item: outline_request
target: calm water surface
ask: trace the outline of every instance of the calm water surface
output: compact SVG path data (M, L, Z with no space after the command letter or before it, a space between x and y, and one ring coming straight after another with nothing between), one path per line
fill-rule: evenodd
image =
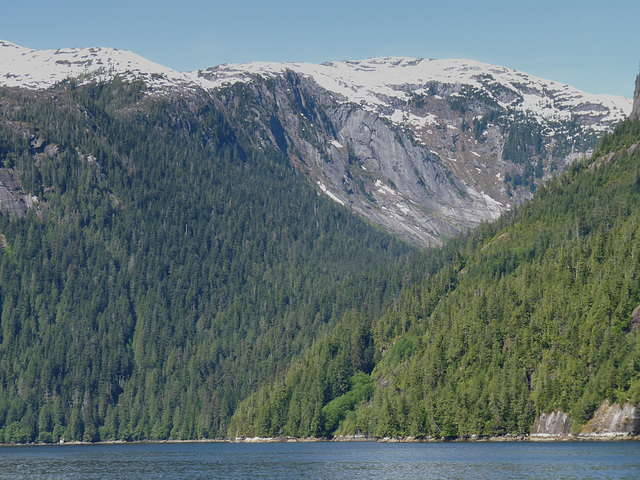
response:
M500 443L454 443L396 444L374 443L327 443L226 444L222 443L86 445L0 447L0 479L300 479L505 479L640 479L640 442Z

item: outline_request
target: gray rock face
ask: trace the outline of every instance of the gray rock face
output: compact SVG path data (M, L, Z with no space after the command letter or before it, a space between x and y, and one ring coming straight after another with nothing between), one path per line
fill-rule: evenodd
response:
M532 431L532 435L543 436L565 436L570 434L570 429L573 422L567 413L558 410L548 414L544 413L539 416L534 423Z
M596 412L593 417L582 429L580 434L590 436L613 436L640 433L640 412L637 406L626 403L622 406L618 404L612 404L606 399Z
M606 399L592 417L581 429L577 437L594 438L608 438L636 434L640 433L640 411L637 406L626 403L624 405L612 404ZM572 420L567 413L560 411L556 411L549 413L543 413L535 420L531 434L535 437L563 437L571 435Z
M289 157L297 168L308 175L321 191L340 203L411 242L420 245L440 245L443 237L451 237L484 221L496 219L506 207L457 178L442 162L440 158L425 146L411 140L409 135L378 114L348 103L337 103L333 96L309 79L291 72L287 75L267 81L256 80L242 86L219 92L217 97L223 107L246 125L245 132L251 132L255 143L276 145Z
M264 76L245 72L224 87L206 90L259 147L276 146L287 155L296 169L307 176L323 194L414 244L429 246L441 245L442 240L494 219L517 203L531 196L534 189L564 167L595 140L595 130L586 127L601 106L585 102L586 113L576 115L571 122L544 120L503 107L500 102L516 102L513 90L494 91L489 95L476 88L430 81L429 93L411 94L408 101L398 96L377 94L374 104L352 102L336 90L330 91L318 84L313 76L284 69ZM215 80L223 73L216 69L200 73L201 81ZM422 91L415 85L405 85L409 92ZM612 125L610 119L601 126L605 130ZM484 88L496 90L490 81Z
M633 107L630 116L631 119L636 119L640 120L640 76L639 74L636 80L636 85L634 99Z
M34 205L37 201L36 197L29 195L23 191L19 181L18 176L15 171L2 168L0 171L0 212L22 216L26 214L28 208Z
M633 311L631 317L631 319L627 328L627 331L633 331L639 329L640 329L640 305L638 305Z
M29 208L37 207L39 202L38 198L24 190L20 180L20 175L16 169L11 167L4 162L0 162L0 164L5 163L4 167L0 169L0 212L11 215L24 216ZM24 124L10 122L0 119L4 126L25 139L30 141L30 151L24 153L31 154L36 162L45 156L54 157L57 151L56 145L48 145L45 139L32 131Z

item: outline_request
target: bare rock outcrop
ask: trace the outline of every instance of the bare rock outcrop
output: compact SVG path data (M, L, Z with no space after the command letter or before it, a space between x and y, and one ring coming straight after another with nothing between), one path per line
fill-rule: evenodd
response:
M24 192L20 183L17 173L11 169L0 168L0 212L6 213L10 215L15 214L19 216L25 215L29 207L33 205L37 198Z
M632 312L628 327L627 326L627 331L630 332L640 328L640 305L638 305Z
M616 404L611 404L609 400L605 400L595 413L591 420L584 425L580 433L581 436L616 436L640 433L640 412L637 407L626 402L624 405Z
M630 116L631 119L636 119L640 120L640 76L639 74L636 80L636 85L634 99L633 107Z
M532 432L532 436L548 437L549 436L568 436L573 422L567 413L558 410L550 413L543 413L535 420Z

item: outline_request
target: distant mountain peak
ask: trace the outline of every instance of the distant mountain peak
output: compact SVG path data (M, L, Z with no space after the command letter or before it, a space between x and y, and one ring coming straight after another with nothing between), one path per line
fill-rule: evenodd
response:
M46 50L34 50L18 46L7 41L0 41L0 85L36 89L50 88L57 83L70 78L109 79L118 74L131 79L140 78L148 80L151 87L183 85L190 82L189 78L184 74L150 61L130 51L101 47L79 48L66 48Z
M206 92L244 131L257 148L273 145L287 155L293 164L306 171L321 193L416 243L430 245L487 220L492 220L515 204L532 195L533 190L595 144L596 139L630 114L633 105L629 98L585 93L567 85L503 67L468 59L433 59L398 57L381 57L314 64L305 62L226 64L191 72L180 72L150 61L134 53L112 48L68 48L53 50L33 50L0 41L0 85L43 90L72 77L79 83L108 80L118 76L128 80L143 80L150 95L180 96Z
M608 112L606 122L616 122L627 116L631 110L631 101L627 98L608 95L588 94L565 84L543 79L504 67L466 59L417 59L402 57L382 57L356 61L327 62L322 64L298 63L273 63L255 62L244 64L227 64L200 71L199 78L210 81L209 88L216 88L239 81L250 81L252 75L274 76L290 70L302 75L311 77L322 87L340 96L343 100L361 104L384 115L393 102L409 100L412 95L426 94L430 83L448 84L460 90L463 86L484 92L502 107L527 112L545 121L566 120L574 114L585 115L591 113L601 119L602 111L597 107L604 105ZM391 110L386 116L393 120L395 110ZM206 82L201 81L202 86L207 87Z
M152 89L183 87L217 89L234 82L249 82L255 75L276 76L290 70L313 79L320 86L338 96L340 100L357 103L392 120L399 118L394 104L407 101L414 95L424 95L433 82L451 85L459 90L464 87L482 91L503 107L530 113L544 121L566 120L575 114L584 115L591 114L607 124L619 121L631 113L632 101L623 97L589 94L566 85L536 77L503 67L466 59L431 59L400 57L376 57L358 61L353 60L315 64L299 62L281 63L257 62L242 64L225 64L194 72L183 73L150 61L130 51L108 48L67 48L52 50L31 50L0 39L0 85L39 89L48 88L68 78L81 77L104 79L115 75L144 79ZM608 111L603 116L602 105Z

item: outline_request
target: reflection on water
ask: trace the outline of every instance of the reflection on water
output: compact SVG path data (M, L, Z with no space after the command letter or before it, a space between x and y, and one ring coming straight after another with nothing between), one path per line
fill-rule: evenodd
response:
M466 479L470 478L491 479L584 479L637 479L640 475L640 442L502 443L430 443L418 444L342 443L307 443L230 444L220 443L82 445L0 447L0 479L247 479L390 479Z

